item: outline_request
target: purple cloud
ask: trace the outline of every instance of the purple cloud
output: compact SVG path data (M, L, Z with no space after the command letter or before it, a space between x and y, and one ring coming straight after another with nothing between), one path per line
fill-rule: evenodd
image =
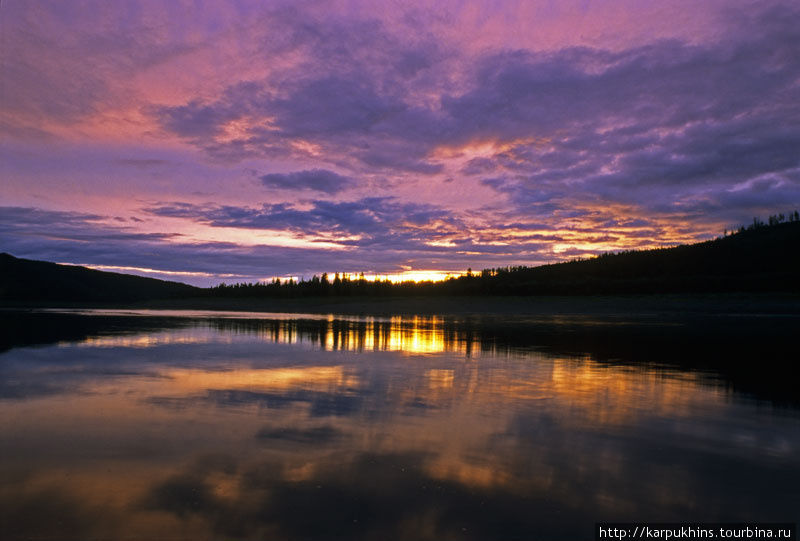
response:
M316 273L336 271L386 273L400 273L406 266L458 271L470 266L477 268L475 251L483 252L482 260L496 265L515 264L537 257L542 245L531 244L511 255L507 248L480 244L467 239L452 248L431 246L425 243L439 238L438 226L432 222L442 217L439 209L366 199L342 204L319 203L306 212L278 205L255 209L178 204L151 209L151 213L167 217L191 217L212 225L257 228L280 226L299 232L315 233L317 227L332 228L342 234L352 231L367 231L362 240L341 242L344 249L335 250L309 247L243 246L230 242L190 242L174 234L140 234L119 225L108 225L102 216L27 208L0 207L0 250L20 257L112 267L135 267L166 272L144 272L129 268L127 272L203 285L213 285L223 281L255 281L272 276L296 275L309 277ZM374 208L378 209L378 216L369 215Z
M329 194L334 194L347 189L354 184L352 180L331 171L322 169L312 169L287 173L276 173L266 174L258 177L264 186L273 188L297 190L310 190L317 191Z
M635 188L666 184L679 190L718 183L731 185L761 174L785 171L798 167L797 151L800 135L796 87L800 49L800 15L796 9L778 8L758 14L757 30L743 39L726 39L699 46L667 40L619 52L573 47L553 52L506 51L481 57L475 63L466 93L442 93L438 102L423 106L407 98L400 66L363 53L390 34L380 24L366 25L364 34L344 33L337 41L328 28L317 35L305 27L295 39L318 46L317 76L289 72L281 82L253 81L231 86L219 100L206 103L193 101L182 106L161 108L157 112L164 128L196 141L201 148L230 157L273 156L293 140L310 141L326 151L328 161L354 170L408 172L428 175L443 171L443 165L430 157L437 147L485 139L522 142L491 157L473 159L461 171L469 176L503 169L537 184L566 184L560 190L574 192L576 183L582 183L587 194ZM216 139L224 123L244 118L254 125L242 138L226 142ZM428 58L420 46L406 52L398 45L402 57L415 60L416 72L436 68L442 57L434 53ZM360 51L353 66L340 72L343 52ZM421 80L416 91L438 83L434 80ZM532 196L521 188L522 199L529 200ZM269 117L270 128L257 127ZM278 176L268 182L286 184Z
M264 205L260 208L206 205L195 205L180 203L165 204L145 209L150 214L160 216L189 218L217 227L232 227L254 229L286 230L309 235L324 233L332 233L340 235L362 235L362 240L357 245L372 244L380 240L385 241L403 239L417 243L441 238L433 223L450 223L454 227L458 225L446 210L429 204L400 203L391 198L372 197L348 202L334 202L323 200L314 200L310 209L300 209L285 203ZM430 226L427 231L421 230L422 226Z

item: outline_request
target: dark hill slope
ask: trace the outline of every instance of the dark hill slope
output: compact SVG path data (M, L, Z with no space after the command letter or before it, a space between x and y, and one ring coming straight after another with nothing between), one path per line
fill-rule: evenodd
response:
M332 283L318 280L262 284L242 284L202 289L179 283L38 261L20 259L0 253L0 300L17 301L129 302L147 300L198 297L220 298L233 297L252 298L428 296L475 295L605 295L628 294L741 292L800 292L800 220L744 230L733 235L701 243L660 249L611 254L592 259L534 267L521 267L494 269L437 283L394 283L343 279Z
M67 301L90 302L128 302L153 299L162 299L192 296L202 291L198 288L180 283L117 273L99 271L88 268L17 258L3 252L0 256L0 300L15 301Z
M498 294L576 294L701 292L738 291L800 291L800 221L750 229L736 234L700 243L669 248L611 254L592 259L536 267L489 271L477 279L482 282L484 292Z

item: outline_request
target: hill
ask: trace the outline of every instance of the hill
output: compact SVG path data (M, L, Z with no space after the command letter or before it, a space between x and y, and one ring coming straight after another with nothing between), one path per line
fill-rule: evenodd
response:
M800 222L787 222L767 226L761 225L719 238L695 244L666 248L610 254L591 259L528 268L494 269L485 271L465 284L491 294L613 294L754 291L800 291Z
M196 295L203 290L186 284L118 273L100 271L78 266L64 265L48 262L17 258L4 252L0 256L0 301L30 301L47 302L58 301L81 302L130 302L153 299L167 299Z
M225 285L203 289L180 283L39 261L20 259L7 254L0 254L0 300L20 302L128 302L206 297L211 304L225 298L260 299L308 298L310 303L322 297L427 297L493 295L499 296L661 294L665 293L800 292L800 220L765 225L757 221L750 227L714 240L676 247L609 254L595 258L534 267L509 267L485 270L440 282L402 283L356 279L338 275L330 282L326 275L302 281Z
M333 282L325 275L310 280L253 284L220 285L208 291L209 296L228 298L252 298L340 297L506 295L597 295L736 292L800 292L800 220L779 223L771 221L770 226L757 221L748 228L720 238L695 244L666 248L608 254L596 258L532 267L509 267L484 270L478 274L469 274L441 282L407 282L398 284L385 281L368 281L337 274Z

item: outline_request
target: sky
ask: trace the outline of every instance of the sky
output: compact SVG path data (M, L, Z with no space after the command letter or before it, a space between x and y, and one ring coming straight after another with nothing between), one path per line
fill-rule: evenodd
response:
M530 0L515 2L310 1L142 2L3 0L0 6L0 250L14 255L207 285L338 272L363 272L368 276L421 277L510 265L538 265L622 250L668 246L712 238L753 219L800 208L800 5L797 1L691 0Z

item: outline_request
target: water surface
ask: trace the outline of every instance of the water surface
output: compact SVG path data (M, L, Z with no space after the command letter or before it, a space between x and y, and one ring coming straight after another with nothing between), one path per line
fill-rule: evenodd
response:
M642 318L606 317L345 317L281 314L130 311L4 312L0 365L0 538L18 539L591 539L597 521L727 521L796 522L800 517L800 408L788 368L794 361L792 335L798 321L791 317Z

